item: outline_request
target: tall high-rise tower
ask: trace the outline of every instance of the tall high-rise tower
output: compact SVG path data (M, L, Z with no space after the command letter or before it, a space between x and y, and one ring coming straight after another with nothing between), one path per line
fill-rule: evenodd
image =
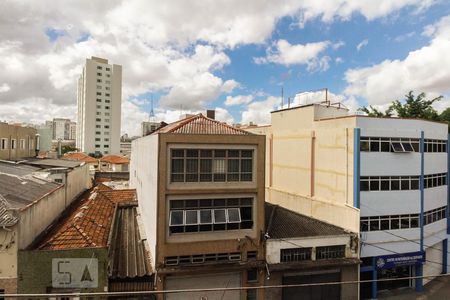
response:
M78 81L77 101L78 109L78 121L76 141L77 148L81 151L87 153L120 154L121 101L122 77L122 67L119 65L109 64L107 59L92 57L91 59L87 59L81 75Z

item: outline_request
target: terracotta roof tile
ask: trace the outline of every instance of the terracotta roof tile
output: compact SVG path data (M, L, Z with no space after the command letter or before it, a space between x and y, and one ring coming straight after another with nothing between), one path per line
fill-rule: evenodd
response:
M216 120L208 118L201 114L198 114L193 116L177 121L166 126L154 132L153 134L164 133L189 134L217 134L240 135L252 135L252 133L236 128L225 123L220 122Z
M96 247L106 247L107 245L115 209L117 204L123 202L135 201L135 190L107 190L102 187L94 187L90 192L86 192L77 203L70 208L66 217L56 223L47 235L41 241L36 248L43 250L53 250L74 249Z
M101 162L105 162L115 164L125 164L129 163L129 159L128 158L124 156L114 155L108 155L101 158L100 159Z
M65 153L62 159L71 160L82 161L88 163L95 163L99 162L94 158L82 152L74 152L70 153Z

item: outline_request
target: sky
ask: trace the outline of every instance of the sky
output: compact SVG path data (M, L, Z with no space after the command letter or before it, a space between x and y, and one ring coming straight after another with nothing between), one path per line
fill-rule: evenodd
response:
M200 112L215 108L217 119L230 123L270 124L270 111L281 107L281 90L284 94L284 108L289 97L294 105L322 101L325 97L325 87L332 102L341 102L352 111L366 104L385 109L394 99L402 99L408 91L426 92L428 97L445 96L435 107L440 111L450 106L450 2L446 0L245 0L172 0L160 1L154 0L38 1L2 0L0 6L0 121L32 123L37 124L58 117L76 119L76 83L86 59L92 56L107 58L110 63L123 65L122 104L122 132L137 136L142 121L149 120L152 97L156 121L173 122L183 114Z

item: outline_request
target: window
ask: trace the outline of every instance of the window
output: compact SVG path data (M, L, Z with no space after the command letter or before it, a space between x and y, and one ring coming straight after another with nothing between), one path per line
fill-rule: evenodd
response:
M109 125L104 125L104 128L109 129Z
M247 282L257 282L258 280L258 270L256 269L252 269L247 271Z
M399 138L377 137L361 137L360 142L360 151L367 152L419 152L419 139L415 138Z
M213 150L209 149L171 149L171 182L222 182L245 181L252 181L253 167L253 150L227 150L217 149Z
M435 174L425 175L424 178L424 188L429 188L446 185L447 179L447 174L445 173L441 173L439 174Z
M109 141L109 138L104 138L104 141Z
M110 119L104 119L104 122L109 123L110 121Z
M104 134L105 135L109 135L110 132L109 131L105 131Z
M100 135L102 133L100 131L96 131L95 133L96 135Z
M99 73L98 71L97 76L102 76L102 73Z
M445 140L438 140L426 139L424 142L424 152L447 152L447 141Z
M101 112L96 112L96 115L101 115Z
M98 71L99 70L102 70L102 67L101 66L97 66Z
M11 149L16 149L17 148L16 141L15 139L11 139Z
M334 246L316 247L316 260L327 259L345 258L345 245L338 245Z
M101 128L101 125L96 125L96 128Z
M419 176L360 176L360 191L381 191L404 190L419 190Z
M253 198L224 198L222 199L203 199L171 200L170 202L169 229L170 233L196 232L219 231L227 230L248 229L253 227L253 218L252 214L253 206Z
M101 105L97 105L96 107L97 109L101 109Z
M95 138L95 141L101 141L101 138Z
M106 110L110 109L110 106L105 106L105 109L108 109Z
M101 122L101 118L96 118L97 123L98 122Z
M96 148L100 148L102 146L98 144L95 145Z
M101 96L103 94L100 92L95 93L99 96Z
M167 266L184 265L195 264L208 263L215 262L213 263L224 262L226 263L240 261L241 259L241 253L237 252L232 253L216 253L202 254L182 256L170 256L164 258L164 264Z
M101 104L102 100L97 98L96 101L96 102L100 102Z
M109 145L106 144L105 146L104 144L104 148L109 148Z
M108 67L106 67L106 71L110 71L110 68Z
M106 90L110 90L110 87L106 86L105 88Z
M283 262L297 262L302 261L311 260L311 258L312 248L293 248L289 249L281 249L280 252L280 261Z
M379 216L361 217L360 222L360 227L361 231L395 230L399 229L418 228L419 226L419 214L407 214L403 215L391 215ZM441 220L445 218L446 206L425 212L423 221L425 225Z
M110 103L110 101L111 100L107 99L106 98L105 103Z
M8 139L4 138L2 138L0 142L0 150L6 150L8 147Z
M101 79L97 79L97 82L100 83L103 81Z
M106 114L105 112L105 116L110 116L110 113L107 112Z
M97 85L96 88L98 89L102 89L101 85Z
M111 95L109 93L105 93L105 96L108 97Z
M109 79L110 75L111 74L106 74L106 78L107 76Z
M106 84L110 84L111 82L108 80L105 81Z

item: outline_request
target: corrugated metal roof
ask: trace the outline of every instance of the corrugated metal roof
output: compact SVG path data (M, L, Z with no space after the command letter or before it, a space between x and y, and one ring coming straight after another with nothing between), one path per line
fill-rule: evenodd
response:
M132 203L127 203L119 204L118 209L116 213L110 248L110 262L109 277L112 279L136 278L137 277L149 276L152 272L148 250L141 236L137 220L137 202Z
M75 168L85 163L81 161L64 160L62 159L56 159L45 158L41 159L30 159L23 161L19 162L22 164L44 167L56 167Z
M39 179L31 175L21 176L17 176L8 174L0 173L0 193L6 200L10 204L13 209L21 209L54 190L63 186L54 182Z
M272 240L273 239L303 237L318 236L324 236L348 234L344 229L318 220L292 211L279 206L265 202L265 211L266 231Z
M12 210L8 202L0 194L0 227L9 227L15 225L18 221L19 219L16 212Z
M135 201L135 190L103 190L96 187L89 192L84 194L79 201L66 212L66 217L54 224L48 234L38 243L37 248L43 250L54 250L75 249L97 247L107 247L114 213L116 205L121 202Z
M220 122L216 120L208 118L201 114L198 114L193 116L177 121L166 126L154 132L153 134L164 133L191 134L214 134L237 135L252 135L252 133L236 128L225 123Z
M0 161L0 173L4 173L18 176L22 176L27 175L40 170L43 169L38 167L25 165L17 164L16 162Z

